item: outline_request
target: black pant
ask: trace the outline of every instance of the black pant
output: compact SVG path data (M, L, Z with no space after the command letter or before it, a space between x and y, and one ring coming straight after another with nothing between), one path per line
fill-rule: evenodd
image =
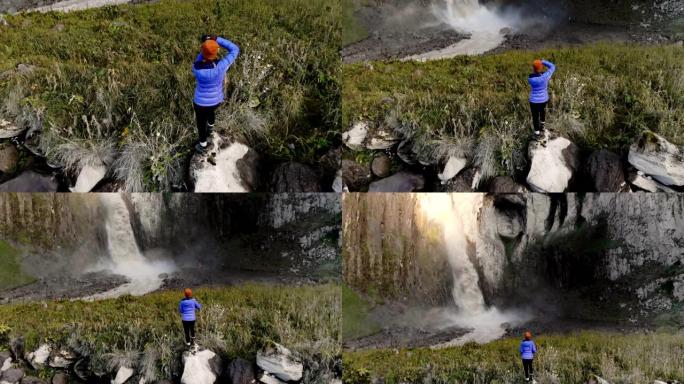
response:
M219 105L212 106L208 107L200 106L194 103L193 102L196 119L199 137L199 142L207 142L208 137L209 133L209 126L213 127L215 123L215 113Z
M186 343L189 343L194 341L195 337L195 321L182 321L185 335L185 339Z
M533 359L523 359L522 361L525 375L525 379L529 379L533 377L534 372L533 365Z
M544 103L530 103L530 105L533 121L534 131L540 131L544 130L545 120L546 116L545 111L547 104L546 102Z

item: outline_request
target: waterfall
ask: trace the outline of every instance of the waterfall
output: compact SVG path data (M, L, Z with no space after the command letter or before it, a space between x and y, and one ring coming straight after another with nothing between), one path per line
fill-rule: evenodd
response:
M480 287L480 279L476 267L468 254L469 244L476 245L479 240L479 214L484 202L484 194L474 194L460 193L458 194L418 194L421 212L436 225L441 225L443 239L447 252L449 264L452 270L453 282L452 292L453 306L436 310L431 315L441 327L446 328L455 326L470 329L467 334L451 341L433 346L435 348L444 348L471 342L486 343L504 336L506 331L504 324L513 324L524 320L524 315L517 313L504 313L493 307L487 308L484 295Z
M147 259L139 248L131 220L131 213L121 193L100 194L101 202L105 210L105 225L107 236L108 248L111 264L105 268L114 273L128 278L129 282L109 291L86 297L85 300L95 300L118 297L126 294L137 295L142 295L159 289L163 283L162 275L174 272L176 268L172 262L163 260L152 261Z
M480 4L478 0L439 0L432 5L432 12L439 21L462 33L469 34L469 38L465 39L445 48L406 58L404 60L417 60L422 61L448 58L460 55L480 55L498 47L504 42L505 37L502 31L506 28L514 29L520 22L520 15L513 11L502 12L485 5Z

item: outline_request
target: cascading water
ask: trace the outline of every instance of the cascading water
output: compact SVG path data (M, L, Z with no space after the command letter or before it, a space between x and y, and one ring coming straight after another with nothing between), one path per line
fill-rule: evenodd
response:
M515 28L520 22L520 16L513 12L502 12L484 5L480 4L478 0L442 0L432 5L432 11L439 21L459 32L469 34L469 38L465 39L445 48L409 57L404 60L417 60L421 61L443 59L461 55L479 55L496 48L504 42L504 35L502 31L506 28Z
M456 326L471 329L468 333L454 340L433 347L442 348L471 342L486 343L506 335L504 324L522 321L520 314L504 313L493 307L487 307L480 285L478 272L467 252L470 243L477 244L479 236L478 214L483 205L484 194L419 194L420 209L430 221L442 226L444 242L446 246L453 277L452 295L455 306L436 310L433 314L439 326L445 328Z
M117 297L125 294L142 295L159 289L163 282L161 275L173 272L176 268L172 263L165 261L151 261L146 259L139 249L131 221L131 215L122 194L112 193L114 194L101 194L100 198L106 213L105 223L107 236L108 250L111 262L106 268L113 273L127 277L129 282L112 290L89 297L85 300L93 300Z

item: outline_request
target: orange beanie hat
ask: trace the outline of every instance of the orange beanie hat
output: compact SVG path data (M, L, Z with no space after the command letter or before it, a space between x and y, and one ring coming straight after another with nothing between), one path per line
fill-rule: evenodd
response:
M542 71L544 67L543 62L540 60L535 60L533 63L533 65L534 71L538 73Z
M527 331L529 332L525 332L524 335L525 340L530 340L532 339L532 335L531 332Z
M202 55L205 61L209 61L217 60L219 47L218 43L214 40L207 40L202 44L201 49Z
M192 290L189 288L185 288L184 293L184 294L186 298L191 298L192 296Z

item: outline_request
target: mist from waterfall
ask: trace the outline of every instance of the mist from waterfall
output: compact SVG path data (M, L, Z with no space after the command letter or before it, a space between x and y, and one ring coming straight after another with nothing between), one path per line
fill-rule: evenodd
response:
M479 214L484 202L484 194L463 194L419 194L420 210L430 222L441 226L444 243L446 247L453 278L452 297L454 306L438 308L431 312L430 316L434 325L440 328L459 327L470 329L468 333L454 340L433 347L441 348L464 344L468 342L486 343L504 337L507 325L527 320L525 314L509 311L503 312L494 307L487 307L476 266L468 253L469 247L474 249L479 239Z
M162 275L174 272L176 268L173 262L166 260L148 260L139 249L131 219L131 214L122 194L114 193L110 194L101 194L100 199L105 212L105 225L107 237L107 247L110 259L108 263L104 264L103 268L115 274L128 278L129 282L112 290L85 298L93 300L117 297L125 294L142 295L157 290L162 286L163 280Z

